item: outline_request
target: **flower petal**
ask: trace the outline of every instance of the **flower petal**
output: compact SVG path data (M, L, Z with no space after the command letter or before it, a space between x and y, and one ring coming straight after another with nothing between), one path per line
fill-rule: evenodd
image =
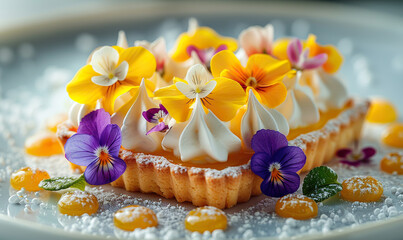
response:
M276 84L263 88L259 88L258 92L264 104L268 106L270 108L274 108L278 106L285 101L285 100L287 96L287 91L286 86L282 83L276 83Z
M276 151L281 148L288 146L288 142L286 136L277 131L267 129L263 129L258 131L257 132L252 138L251 142L251 146L255 153L262 152L266 153L270 156L273 156Z
M241 64L239 60L235 55L234 53L228 50L223 50L214 55L212 59L211 60L211 70L212 74L214 77L218 77L222 76L223 77L222 73L225 69L231 73L231 77L228 77L231 79L236 81L245 82L248 77L249 77L245 72L244 68Z
M176 88L184 95L189 99L194 99L196 96L195 89L193 88L188 84L182 82L178 82L176 83L175 84Z
M187 73L186 78L187 81L191 87L203 86L212 79L209 74L207 70L204 66L200 64L196 64L191 67L190 68Z
M361 161L353 161L345 160L341 160L340 163L345 164L350 166L354 166L356 167L360 165L361 163Z
M149 51L144 48L145 47L132 47L122 50L124 51L120 54L119 63L120 64L125 61L128 63L129 67L126 77L126 80L132 81L136 85L140 85L142 78L151 78L154 73L156 69L156 61L154 55Z
M181 93L175 85L169 85L171 86L164 87L157 90L154 94L155 97L160 100L169 113L175 120L179 122L183 122L187 120L190 112L189 108L192 103L186 96Z
M118 78L115 76L111 78L108 78L110 77L103 75L99 75L101 76L95 76L91 78L91 81L96 84L102 86L106 86L104 87L110 86L114 84L118 81Z
M201 88L201 92L199 93L198 94L199 98L204 98L208 96L215 88L217 84L218 83L214 80L212 80L206 84ZM229 89L226 90L229 91Z
M305 69L309 70L310 69L314 69L319 67L323 65L327 60L327 54L323 53L311 58L306 59L302 65L302 68Z
M136 87L136 85L128 84L124 84L128 81L119 81L115 83L115 84L108 87L104 97L103 106L105 110L106 111L112 115L114 112L115 107L114 107L116 99L120 96L127 92Z
M163 122L162 122L158 124L149 130L146 134L147 135L148 135L153 132L162 132L169 129L168 125L167 125Z
M143 116L145 120L151 123L158 123L158 120L153 117L160 111L160 108L152 108L142 112L142 116ZM162 106L160 103L160 107Z
M342 148L344 149L340 149L336 152L336 156L342 158L348 158L346 157L352 153L352 149L348 148Z
M281 60L287 60L288 58L287 51L289 43L292 40L288 38L281 38L283 39L279 39L274 42L273 47L272 55L277 58Z
M114 71L116 67L119 60L119 55L118 51L113 48L109 46L105 46L94 52L91 59L91 63L90 63L93 68L95 72L99 73L99 74L107 76Z
M226 78L221 77L213 79L215 80L210 82L216 82L215 86L211 93L204 98L202 100L204 106L209 109L222 121L229 121L233 119L237 112L239 108L243 106L246 102L246 95L244 91L240 85L236 82Z
M363 154L363 161L364 159L368 159L370 158L376 154L376 150L374 148L370 147L367 147L361 150L363 151L361 151Z
M302 50L303 47L301 41L298 39L294 39L290 41L289 44L287 48L287 55L292 64L298 64L298 62L299 62Z
M121 62L119 66L114 70L114 76L118 78L117 79L121 81L125 79L129 68L129 65L127 61L122 61L124 62Z
M100 109L93 111L85 116L81 121L78 128L77 133L82 134L86 134L94 136L96 139L100 139L102 133L107 125L110 124L110 115L103 109Z
M264 194L271 197L282 197L288 194L289 194L293 193L297 191L300 185L300 178L298 174L293 172L279 172L280 176L276 179L271 179L271 177L268 178L264 180L261 184L261 189Z
M262 27L257 26L253 26L243 30L240 34L239 39L241 47L242 47L247 55L250 56L257 53L262 53L264 49L263 48L264 43L261 41L263 41L263 37L260 30L258 30Z
M91 77L98 76L100 75L94 71L91 65L86 65L79 70L74 77L71 82L69 82L66 88L70 98L76 102L83 104L90 104L94 103L99 99L101 99L105 95L106 89L105 87L96 84L91 81Z
M68 139L64 147L65 152L65 156L67 160L75 164L82 166L87 166L96 160L97 158L94 152L99 146L98 140L94 136L85 134L75 134Z
M126 163L121 159L116 157L112 157L108 163L102 164L98 161L95 161L88 165L84 173L84 175L86 182L92 185L101 185L110 183L116 180L125 172L126 168Z
M101 135L99 143L100 146L106 146L108 149L109 154L112 156L118 156L120 149L122 140L121 137L121 131L118 125L114 124L108 124L104 129Z
M268 178L270 174L269 170L269 166L271 163L270 158L271 160L271 156L266 153L262 152L258 152L253 155L250 162L251 169L253 173L257 175L263 179L267 179Z
M199 49L205 49L212 48L217 49L221 45L226 45L230 51L235 51L237 48L237 42L235 39L227 37L223 37L217 34L213 29L206 27L198 27L195 31L190 33L186 32L181 34L177 40L174 49L175 49L172 55L172 59L178 62L186 61L190 57L187 52L187 46L193 45Z
M302 169L306 162L306 156L302 149L298 147L294 146L287 146L282 148L281 148L275 152L272 156L272 161L274 162L278 162L281 166L279 170L282 172L296 172Z
M188 55L189 55L190 58L192 56L192 52L196 52L195 53L203 64L204 63L206 62L206 55L204 51L199 49L195 46L193 45L189 45L186 50Z

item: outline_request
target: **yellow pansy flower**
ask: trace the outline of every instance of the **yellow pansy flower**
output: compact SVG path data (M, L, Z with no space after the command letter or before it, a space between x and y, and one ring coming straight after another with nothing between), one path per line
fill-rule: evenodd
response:
M89 63L78 71L72 80L67 86L67 91L71 99L82 104L92 104L101 99L104 109L111 114L114 112L114 108L115 100L123 94L140 85L142 79L151 77L155 71L156 67L156 62L152 53L142 47L131 47L126 49L116 46L105 46L94 52Z
M275 107L282 103L285 99L288 91L282 81L284 77L291 69L290 63L286 60L280 61L266 54L253 54L248 60L246 67L242 66L241 62L235 55L235 54L227 50L225 50L216 54L211 61L211 70L214 77L222 77L231 79L239 83L245 91L248 87L253 88L262 100L262 103L271 108Z
M160 100L169 113L176 121L181 122L186 121L189 117L196 98L199 97L205 110L210 109L221 121L230 121L235 115L237 111L246 102L245 93L239 84L227 78L219 77L213 79L205 67L200 64L196 64L188 70L185 80L177 78L174 79L175 84L159 89L153 95Z
M305 42L303 40L303 49L309 48L309 57L314 57L324 53L327 54L327 60L322 66L324 71L331 74L336 72L340 67L344 59L335 46L331 45L319 45L316 41L316 35L310 34ZM287 48L289 44L292 39L288 38L284 38L276 41L273 47L272 55L282 60L288 59Z
M197 27L196 29L181 34L177 40L175 46L172 56L173 61L181 62L185 61L191 57L192 51L198 56L201 63L206 64L210 61L211 57L217 52L223 49L227 49L234 52L237 48L237 42L235 39L228 37L223 37L216 33L213 29L206 27Z

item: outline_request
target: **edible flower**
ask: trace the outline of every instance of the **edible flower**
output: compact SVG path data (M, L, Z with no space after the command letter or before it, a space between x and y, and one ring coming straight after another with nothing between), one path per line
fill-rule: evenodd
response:
M166 132L170 127L171 118L170 117L168 112L165 107L161 104L160 103L159 108L153 108L146 110L148 111L143 111L142 115L146 120L146 121L151 123L158 124L157 125L150 129L146 134L147 135L153 132Z
M97 100L102 99L103 106L111 115L114 111L114 107L115 101L118 97L132 89L139 86L142 79L151 77L155 71L156 67L156 62L154 56L149 51L142 47L131 47L126 49L116 46L105 46L94 52L89 63L78 71L71 82L67 86L67 91L71 99L82 104L94 104Z
M277 131L266 129L258 131L253 137L251 143L252 148L255 152L251 159L251 168L254 173L262 178L261 190L265 195L273 197L281 197L296 192L300 185L300 178L297 173L305 165L306 157L301 148L293 146L288 146L288 141L284 135Z
M239 37L240 44L242 48L245 52L248 57L254 54L261 53L270 54L272 50L272 47L274 35L273 25L269 24L264 27L256 26L252 26L242 31Z
M309 48L309 52L308 57L313 57L317 56L321 54L327 54L327 59L322 66L324 71L330 74L335 73L340 67L343 61L343 59L341 55L335 46L331 45L321 45L316 42L316 35L310 34L306 40L302 42L303 49ZM292 40L288 38L278 39L273 45L272 55L282 60L288 59L288 51L287 51L289 44Z
M237 48L237 42L235 39L227 37L223 37L217 34L213 29L206 27L200 27L196 26L190 31L181 34L177 40L175 49L172 55L172 59L178 62L182 62L192 57L193 50L199 58L204 65L209 62L212 54L221 50L227 49L234 52Z
M287 90L285 86L282 82L284 77L291 69L289 62L285 60L281 61L265 54L255 54L250 57L247 62L246 67L242 66L240 60L231 51L225 50L216 54L211 61L211 70L214 77L218 79L218 77L231 79L240 84L245 91L249 88L253 88L260 96L264 104L271 108L275 107L282 103L285 99L287 94Z
M314 69L319 67L323 65L327 60L327 54L325 53L320 54L313 57L309 56L310 49L308 48L303 49L302 42L298 39L294 39L290 41L290 42L287 49L287 54L290 61L293 67L298 70L305 70Z
M121 145L121 134L119 126L115 124L110 124L111 120L109 114L102 109L100 109L87 114L81 121L76 134L68 139L64 147L66 159L77 165L86 166L86 169L84 173L85 181L90 184L95 185L103 185L117 180L126 170L126 163L118 157Z
M153 95L160 100L174 119L179 122L183 122L188 119L196 99L196 97L200 98L205 110L210 109L221 121L228 121L233 118L240 107L245 104L245 93L239 84L227 78L221 77L217 77L213 79L205 67L200 64L196 64L188 70L185 80L178 78L174 78L175 84L159 89Z
M346 148L340 149L336 152L336 156L340 158L340 162L351 166L358 166L361 164L366 164L370 162L370 158L376 154L376 150L372 147L365 147L361 149L359 149L357 140L354 143L354 147L352 148Z
M139 46L143 47L151 52L154 56L156 60L156 71L157 71L161 74L162 74L164 70L164 66L168 58L168 54L166 48L166 43L164 38L160 37L153 42L143 41L135 41L135 46Z

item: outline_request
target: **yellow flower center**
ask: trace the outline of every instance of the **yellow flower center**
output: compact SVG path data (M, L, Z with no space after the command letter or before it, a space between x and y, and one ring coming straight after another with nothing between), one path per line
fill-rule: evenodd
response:
M158 120L160 123L164 121L164 119L163 118L159 118Z
M249 77L246 82L246 86L254 88L258 85L257 81L255 77Z
M109 73L108 77L110 78L108 79L112 79L114 76L114 74L113 73Z
M202 90L198 87L195 89L195 93L201 93Z

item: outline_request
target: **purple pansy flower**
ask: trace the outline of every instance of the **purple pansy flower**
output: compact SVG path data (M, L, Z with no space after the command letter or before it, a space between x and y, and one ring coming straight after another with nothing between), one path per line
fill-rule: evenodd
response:
M298 39L292 39L288 45L287 50L287 54L290 61L293 67L300 70L306 70L313 69L317 68L321 66L326 62L328 57L326 53L318 54L318 55L311 58L309 58L309 47L304 50L301 41Z
M303 151L298 147L292 146L288 146L288 141L284 135L277 131L266 129L258 131L252 138L251 143L252 148L255 152L251 159L251 168L254 173L262 178L261 189L264 194L273 197L281 197L294 192L297 191L300 185L300 178L297 172L305 165L306 157Z
M142 112L142 114L146 121L150 122L151 123L157 124L157 125L150 129L146 134L147 135L153 132L163 132L167 131L170 127L169 128L169 123L171 119L168 112L165 107L161 104L160 103L159 108L152 108Z
M205 49L201 49L193 45L189 45L186 50L189 56L192 56L192 52L196 52L195 53L198 57L200 59L201 63L205 65L205 66L209 66L211 58L217 53L223 50L226 50L227 48L228 47L224 44L221 45L216 48L217 49L211 48Z
M340 149L336 152L336 156L340 158L340 162L351 166L358 166L363 163L368 163L370 162L370 158L376 154L376 150L372 147L367 147L360 149L359 150L358 143L359 142L354 142L354 147L352 148L346 148Z
M84 175L86 182L93 185L103 185L117 180L126 170L126 163L118 157L121 144L121 134L119 126L111 123L110 115L103 109L99 109L88 114L82 119L79 125L77 133L68 139L64 147L65 149L65 155L68 160L73 163L82 166L87 166Z

